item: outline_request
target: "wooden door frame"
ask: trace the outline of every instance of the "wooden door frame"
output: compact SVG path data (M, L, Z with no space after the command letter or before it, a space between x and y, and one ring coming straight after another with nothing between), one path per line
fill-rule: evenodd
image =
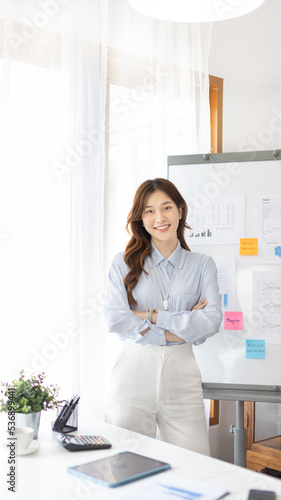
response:
M246 464L247 468L260 472L268 468L281 471L281 450L280 448L281 436L277 436L259 441L255 441L255 402L244 402L244 425L246 429Z

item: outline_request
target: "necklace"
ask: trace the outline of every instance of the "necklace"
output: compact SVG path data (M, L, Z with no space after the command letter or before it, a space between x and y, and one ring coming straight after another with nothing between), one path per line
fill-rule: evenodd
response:
M163 299L163 309L167 311L172 311L172 309L169 309L168 302L168 298L171 287L175 278L175 276L179 266L182 253L182 246L181 248L176 266L174 268L172 276L166 294L165 292L161 278L158 268L157 268L153 259L152 255L150 255L150 258L154 269L156 274L157 280L159 284L161 291Z

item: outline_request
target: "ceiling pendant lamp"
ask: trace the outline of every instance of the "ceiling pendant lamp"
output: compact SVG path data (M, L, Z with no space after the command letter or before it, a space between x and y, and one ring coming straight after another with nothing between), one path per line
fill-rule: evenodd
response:
M250 13L260 7L266 0L128 0L129 4L137 11L147 16L158 19L175 22L196 23L212 22L233 19Z

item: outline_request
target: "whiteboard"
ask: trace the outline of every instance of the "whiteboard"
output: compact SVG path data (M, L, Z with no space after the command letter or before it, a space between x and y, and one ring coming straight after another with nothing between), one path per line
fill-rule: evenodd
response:
M233 240L226 238L208 239L204 237L196 239L196 231L200 237L200 227L193 227L193 237L186 233L186 239L191 251L212 255L215 260L220 257L226 257L235 262L235 279L232 290L235 302L235 311L243 312L243 330L224 330L224 319L220 332L207 340L204 344L194 347L194 353L200 367L203 383L271 385L281 385L281 289L279 306L276 310L275 319L280 318L279 328L277 320L274 335L269 336L268 332L262 329L262 335L265 341L265 359L247 359L246 354L246 340L256 339L256 332L261 330L256 327L255 318L253 314L253 298L258 292L257 288L253 293L253 276L263 276L255 273L267 272L277 276L281 271L281 256L276 255L270 263L266 255L260 254L260 246L265 222L257 209L266 197L276 198L281 197L281 151L271 151L211 154L205 160L203 155L168 156L168 178L176 185L186 201L188 206L204 204L212 211L211 207L220 205L220 200L238 200L237 211L243 199L244 212L243 219L243 228L239 227ZM240 236L242 238L259 238L259 255L240 255ZM281 240L281 213L277 211L271 233L275 232L275 236ZM271 230L266 228L267 233Z

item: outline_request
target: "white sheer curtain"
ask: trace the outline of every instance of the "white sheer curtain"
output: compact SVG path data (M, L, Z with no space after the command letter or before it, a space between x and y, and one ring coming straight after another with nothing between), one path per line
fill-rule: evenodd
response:
M109 369L118 341L106 333L103 311L108 268L115 253L124 248L126 236L123 230L136 186L147 178L166 175L166 158L168 154L185 154L209 151L208 58L211 26L176 24L153 20L134 12L125 0L0 0L0 51L1 103L0 126L1 133L0 220L0 318L1 346L0 353L1 379L6 380L16 377L21 366L28 372L45 370L48 382L61 385L61 397L68 398L76 391L81 397L81 413L102 418L104 414L104 397Z
M56 0L39 2L34 0L1 0L0 4L1 138L0 255L0 295L1 313L0 317L1 347L0 352L1 380L12 381L22 367L28 372L46 371L48 383L57 383L61 388L60 397L67 398L77 391L81 396L81 409L85 412L102 407L102 403L97 403L100 390L103 353L102 315L103 215L105 116L107 9L107 0Z
M110 223L105 226L106 238L107 264L118 247L123 248L125 237L123 229L135 189L145 179L157 176L167 177L167 155L199 153L209 151L210 147L210 130L208 60L212 26L208 24L188 24L159 21L149 18L134 11L125 0L116 0L110 3L108 44L110 48L108 72L109 88L108 102L109 124L109 154L107 170L107 180L106 213L109 217Z
M2 0L0 4L0 49L1 101L0 128L1 132L0 165L0 229L2 236L0 244L0 299L1 309L0 320L1 342L0 356L1 380L11 381L23 367L26 373L34 371L45 371L50 376L49 382L59 382L62 386L67 379L65 367L67 348L57 346L59 333L63 333L69 322L69 198L70 182L60 183L52 166L52 161L61 147L69 142L67 129L68 119L69 82L68 75L61 72L61 35L58 26L64 6L49 16L41 9L36 1L14 0L10 2Z

